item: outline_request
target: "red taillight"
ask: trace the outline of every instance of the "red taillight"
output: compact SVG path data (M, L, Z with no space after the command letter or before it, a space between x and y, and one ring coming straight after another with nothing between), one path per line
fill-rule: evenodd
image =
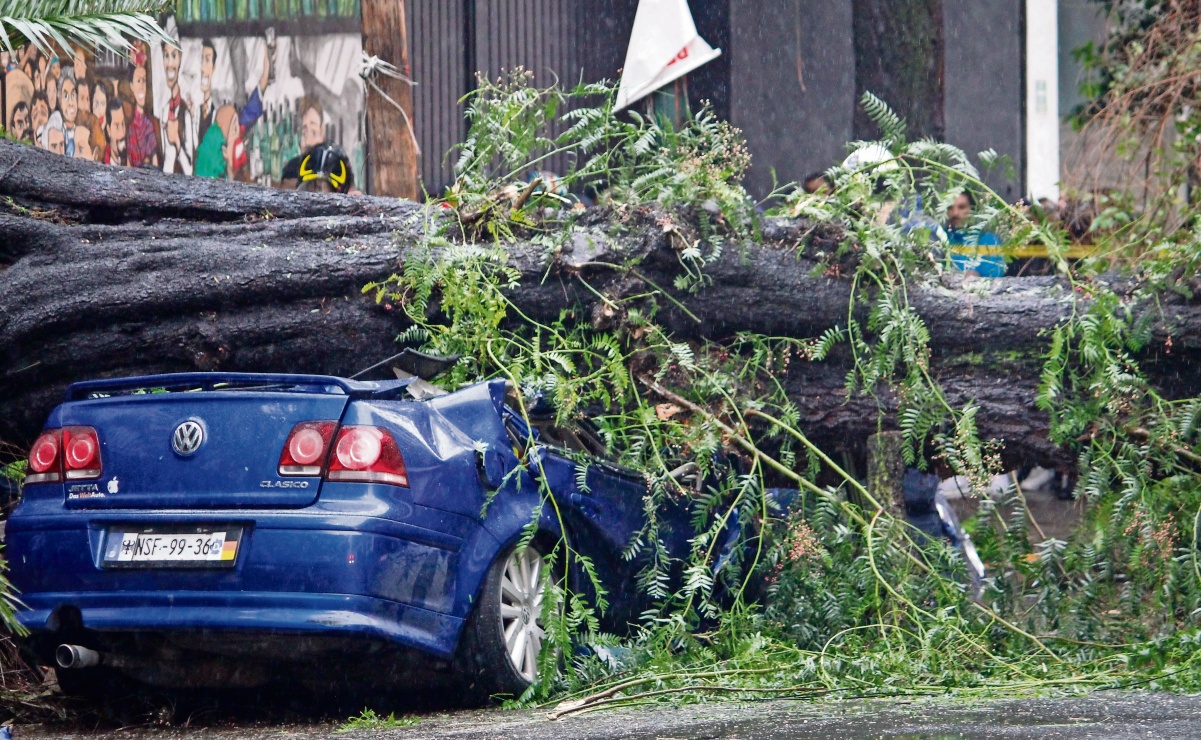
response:
M59 458L59 454L61 447L61 431L56 429L45 432L38 437L31 449L29 460L29 472L25 480L25 484L36 483L57 482L61 481L61 462Z
M370 427L350 427L343 430L339 437L335 452L336 460L340 467L351 470L365 470L378 461L382 452L382 432L378 429Z
M347 426L340 429L326 478L331 481L380 482L408 487L407 473L403 459L391 433L384 429L366 426Z
M66 479L71 480L98 479L102 474L100 447L97 433L93 428L75 426L62 429L62 450Z
M279 475L284 476L321 476L330 441L337 425L334 421L320 421L318 422L303 422L295 426L289 435L279 460Z

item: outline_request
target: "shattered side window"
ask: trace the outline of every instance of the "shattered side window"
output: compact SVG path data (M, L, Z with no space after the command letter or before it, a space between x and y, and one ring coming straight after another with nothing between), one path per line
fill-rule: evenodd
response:
M582 419L563 426L555 425L552 418L544 421L533 420L534 426L538 429L541 439L548 444L603 460L610 459L609 453L599 432L591 422Z

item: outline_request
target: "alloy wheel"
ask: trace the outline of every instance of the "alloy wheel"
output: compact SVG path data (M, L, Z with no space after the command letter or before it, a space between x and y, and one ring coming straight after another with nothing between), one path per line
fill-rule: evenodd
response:
M511 552L501 578L500 609L501 624L508 656L512 667L527 680L532 683L538 678L537 660L546 634L541 623L542 605L547 583L547 570L542 555L533 546L527 546L524 550Z

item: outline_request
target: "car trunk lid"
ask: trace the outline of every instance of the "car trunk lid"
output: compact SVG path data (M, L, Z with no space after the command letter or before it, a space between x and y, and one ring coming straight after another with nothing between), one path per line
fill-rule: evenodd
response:
M68 402L59 408L55 425L93 427L99 436L103 473L98 481L68 481L63 485L68 506L82 508L189 508L300 507L312 504L320 493L321 477L279 476L280 455L291 430L301 421L340 421L350 398L395 390L393 385L357 384L320 376L256 376L199 374L78 384L68 391Z

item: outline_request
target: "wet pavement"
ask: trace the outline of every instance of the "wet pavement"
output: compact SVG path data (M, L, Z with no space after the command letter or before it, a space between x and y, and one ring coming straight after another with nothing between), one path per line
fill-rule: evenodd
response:
M495 738L526 740L593 738L604 739L746 738L783 739L822 738L928 740L956 738L1106 738L1161 738L1165 740L1201 738L1201 696L1104 692L1081 698L970 701L958 700L855 700L815 703L772 701L752 703L715 703L689 706L600 711L552 721L541 711L476 710L414 716L414 726L343 731L338 723L329 721L267 725L252 723L195 727L146 727L72 732L50 727L15 727L13 738L93 739L100 736L143 740L307 739L333 737L352 739L380 738L481 740Z

